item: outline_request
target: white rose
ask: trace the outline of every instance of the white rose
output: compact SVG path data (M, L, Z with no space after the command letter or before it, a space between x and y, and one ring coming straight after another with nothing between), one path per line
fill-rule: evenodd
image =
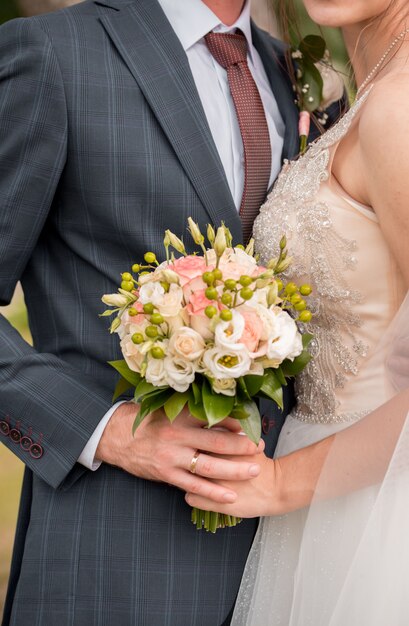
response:
M201 357L205 348L205 343L201 335L191 328L183 326L172 335L169 342L169 348L174 354L190 361L195 361Z
M145 357L140 349L141 345L137 345L132 342L131 335L126 334L121 340L120 344L123 356L129 368L133 371L140 373L141 371L141 367Z
M322 99L320 107L322 109L328 108L332 103L336 102L342 98L345 89L345 85L341 75L328 64L318 62L316 66L322 76L323 82L323 90Z
M295 322L287 312L277 308L275 314L276 327L268 342L266 358L281 364L286 358L291 360L300 355L303 349L302 344L302 338Z
M148 361L147 367L145 375L146 381L157 387L165 386L169 384L167 379L166 372L164 364L164 359L158 359L150 358Z
M150 301L157 306L159 312L164 318L168 318L177 316L182 308L183 292L182 288L175 284L171 284L168 293L164 293L164 294L161 298L157 297L156 302L153 300Z
M166 374L166 378L169 385L178 392L182 392L186 391L194 380L196 371L193 363L181 357L167 356L164 360L164 367Z
M234 396L236 392L236 381L232 378L228 378L224 379L212 379L212 385L213 391L219 394L230 396Z
M143 304L152 303L156 306L163 301L163 297L165 293L165 291L160 282L152 281L144 284L140 287L139 294L139 301Z
M212 378L221 379L238 378L247 374L251 367L251 359L246 349L239 351L228 350L218 346L215 347L205 351L203 358L203 363Z
M217 323L215 330L215 342L216 346L225 349L235 351L240 351L244 349L243 344L238 343L240 338L242 337L245 325L245 319L236 311L232 309L232 320L227 322L221 321Z

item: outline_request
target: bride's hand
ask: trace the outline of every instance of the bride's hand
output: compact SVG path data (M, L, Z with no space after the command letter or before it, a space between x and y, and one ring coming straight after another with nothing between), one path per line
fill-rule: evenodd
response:
M218 512L238 517L249 518L283 514L285 507L281 489L282 480L280 461L267 458L263 452L252 458L252 462L260 465L261 471L257 477L246 481L215 481L237 494L237 499L233 504L220 505L216 507ZM204 510L215 511L215 502L191 493L187 493L185 498L189 505ZM247 462L251 459L246 457L237 457L237 461Z

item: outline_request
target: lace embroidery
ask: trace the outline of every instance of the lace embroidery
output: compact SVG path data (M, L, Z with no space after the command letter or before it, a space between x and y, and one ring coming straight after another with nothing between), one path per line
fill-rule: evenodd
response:
M254 224L254 234L257 250L261 256L261 262L269 259L277 249L281 236L286 233L293 262L286 277L311 282L314 288L315 297L310 299L310 307L314 315L311 327L314 337L311 347L314 358L296 381L297 407L292 415L303 421L317 423L353 421L360 418L362 414L339 414L335 389L344 387L348 375L357 375L360 360L366 356L368 347L354 335L362 322L354 310L354 303L361 302L361 293L350 288L347 273L355 270L357 261L355 254L357 247L356 241L344 238L334 229L329 206L317 198L321 183L329 179L330 148L337 144L347 132L355 116L371 90L368 90L355 104L338 123L312 144L306 153L296 161L286 163L273 189Z

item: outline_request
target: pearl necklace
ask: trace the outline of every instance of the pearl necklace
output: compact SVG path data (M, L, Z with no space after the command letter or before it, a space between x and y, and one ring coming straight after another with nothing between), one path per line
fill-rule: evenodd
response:
M359 95L368 84L373 77L381 68L384 62L391 52L396 45L402 40L405 35L409 33L409 28L407 28L403 31L395 38L376 64L357 90L356 94L357 98Z

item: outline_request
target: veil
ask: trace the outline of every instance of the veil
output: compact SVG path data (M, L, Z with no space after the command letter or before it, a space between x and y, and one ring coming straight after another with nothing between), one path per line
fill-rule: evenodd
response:
M344 429L336 434L317 483L312 503L308 508L279 517L264 518L261 523L245 571L231 626L407 626L409 622L409 296L408 294L379 346L381 353L386 356L384 365L387 379L393 390L391 399L355 424Z

